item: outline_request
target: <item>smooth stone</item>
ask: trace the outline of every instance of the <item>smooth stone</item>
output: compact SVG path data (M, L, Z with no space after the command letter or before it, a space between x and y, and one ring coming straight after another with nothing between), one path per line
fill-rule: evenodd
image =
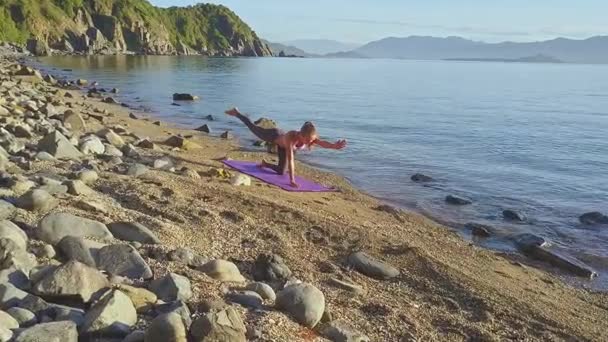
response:
M130 165L126 173L126 175L135 177L139 177L147 172L148 172L148 167L142 164L136 163L131 165Z
M18 334L14 341L15 342L78 342L78 333L76 323L69 321L60 321L58 322L53 322L38 324L24 330Z
M28 240L27 234L20 228L12 222L7 220L2 220L0 223L0 238L5 238L11 240L20 248L24 250L26 249Z
M503 214L504 219L508 221L514 221L521 222L526 221L526 216L522 213L512 210L504 210L502 214Z
M589 225L599 225L608 224L608 216L605 215L599 212L591 212L583 214L579 217L579 221L584 224Z
M153 162L153 168L155 169L168 170L174 167L174 164L170 157L164 157L159 159L158 159Z
M122 148L121 150L124 155L130 158L138 158L140 155L136 148L133 145L129 144L125 144Z
M592 279L597 276L597 272L587 265L578 260L563 253L552 246L546 245L541 246L537 245L533 245L525 251L525 254L537 260L543 261L572 274L590 279Z
M56 158L48 152L42 151L40 152L39 152L35 155L35 159L42 161L52 161L56 160Z
M85 170L78 173L77 176L78 179L87 185L90 185L96 182L99 178L99 176L97 172L92 170Z
M41 296L60 300L65 299L70 300L76 298L83 303L88 303L102 290L108 287L109 283L104 275L96 269L79 262L72 260L58 267L36 283L33 287L33 292Z
M66 213L52 213L47 215L39 222L37 232L36 232L38 239L53 245L57 244L63 238L68 235L84 237L91 237L98 238L102 240L112 240L113 236L105 225L99 222L79 217Z
M10 284L20 289L24 290L28 290L30 286L30 281L27 273L17 267L13 266L2 270L0 270L0 283L6 284Z
M104 155L106 156L113 157L123 157L124 154L123 153L121 150L114 146L109 144L105 144L105 151Z
M189 279L183 276L174 273L170 273L161 278L153 280L149 285L149 289L157 295L160 300L167 301L181 300L185 301L189 300L192 296L191 284Z
M161 315L152 320L145 333L144 342L187 342L187 335L185 327L180 316L176 313L170 313Z
M140 288L124 284L121 284L116 287L130 298L135 308L138 313L143 313L149 311L154 305L158 299L155 293L143 288Z
M86 131L87 127L85 121L80 114L77 113L70 109L66 110L63 116L63 121L64 125L67 124L71 125L69 126L72 131L78 132L82 132Z
M77 207L84 210L94 212L98 212L103 214L107 214L109 212L103 204L96 201L91 200L81 199L76 203L76 207Z
M85 315L85 320L80 330L82 336L125 336L130 333L131 328L137 321L137 313L131 301L127 295L118 290L110 290L97 302L93 306Z
M199 268L199 271L205 273L212 278L220 281L231 282L244 282L245 278L241 274L238 268L234 263L224 260L217 259L208 262Z
M13 341L13 335L14 335L12 331L8 329L1 327L0 328L0 342L9 342Z
M271 286L262 282L255 282L251 283L246 286L246 290L253 291L260 295L264 300L269 300L273 302L276 300L276 296L275 292Z
M57 249L62 257L68 260L73 260L78 261L92 267L98 266L96 261L99 250L106 245L104 244L90 240L88 240L82 237L67 235L57 245Z
M448 195L445 199L446 203L454 205L467 205L472 204L472 201L464 198L452 195Z
M41 186L37 189L42 190L43 190L52 195L60 194L64 194L68 193L68 186L61 184L47 184L42 186Z
M184 301L178 300L167 303L157 304L155 308L155 312L160 315L161 314L175 313L180 316L185 327L188 329L192 323L191 313L189 307Z
M325 310L325 298L322 292L314 286L310 284L301 283L301 284L290 285L279 292L276 301L276 307L290 314L297 322L312 329L321 319Z
M4 311L0 310L0 327L2 327L10 330L19 328L19 322L8 313Z
M144 244L160 244L161 242L155 234L149 229L143 225L139 223L133 222L116 222L108 224L108 228L115 238L125 241L135 241L140 242Z
M71 180L66 182L65 183L65 184L68 188L68 193L72 195L78 196L81 195L85 196L89 196L94 195L95 191L86 185L83 181L79 180Z
M106 271L111 274L123 276L134 279L142 278L147 279L151 278L153 274L149 266L140 255L132 246L119 244L121 245L109 245L102 248L98 251L97 258L97 267Z
M111 145L118 148L122 148L125 144L125 143L122 137L111 129L106 129L99 133L98 134L106 139L110 145Z
M234 303L242 305L242 306L251 308L258 309L262 308L263 304L263 299L257 292L251 291L244 291L240 292L234 292L227 295L228 300Z
M518 249L524 252L531 250L536 247L542 247L548 245L548 241L541 237L530 233L524 233L526 234L521 234L514 237L515 244Z
M200 317L193 322L190 328L190 333L193 338L193 342L205 342L209 341L226 342L246 342L246 328L240 315L235 309L230 307L221 311L208 313Z
M429 176L419 173L417 173L411 176L411 180L415 182L429 182L433 181L433 178Z
M339 288L346 290L355 294L361 294L365 293L365 291L362 286L346 281L335 278L330 278L329 283Z
M6 312L14 318L18 323L19 327L26 328L34 325L38 323L38 320L35 314L29 310L17 307L13 307L6 310Z
M67 138L58 131L54 131L43 138L38 144L38 150L47 152L57 159L77 159L82 157L82 153L73 145L70 142Z
M257 281L271 281L286 280L291 277L292 273L288 266L286 264L281 256L274 254L260 254L256 259L252 269L253 278Z
M357 331L350 326L346 323L342 321L331 321L322 331L322 335L333 342L370 342L371 340L365 335Z
M238 175L233 176L231 180L231 184L234 186L251 186L251 183L252 181L250 177L246 175L240 174L236 174Z
M194 252L187 248L181 247L171 251L167 254L167 256L170 261L174 261L182 263L188 265L190 265L196 257Z
M348 258L348 263L361 273L370 277L383 280L395 278L400 274L399 270L392 266L388 264L381 261L377 260L366 254L362 252L357 252L352 254Z
M16 203L17 207L28 210L33 211L47 212L54 208L58 204L56 199L50 194L44 190L40 189L36 189L29 191L17 199Z

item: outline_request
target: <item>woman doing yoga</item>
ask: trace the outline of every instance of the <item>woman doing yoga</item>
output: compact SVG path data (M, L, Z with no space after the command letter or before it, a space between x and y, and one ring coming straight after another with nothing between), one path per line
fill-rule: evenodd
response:
M233 108L224 112L228 115L236 117L244 123L251 131L255 135L263 141L276 144L278 149L278 165L271 164L263 160L259 167L269 168L282 175L289 169L290 181L292 186L299 187L295 180L295 166L294 159L295 151L304 148L312 149L313 145L329 149L343 149L346 145L346 140L340 140L334 143L329 142L319 139L313 122L306 122L299 131L290 131L285 133L277 128L263 128L256 125L246 116L241 113L237 108Z

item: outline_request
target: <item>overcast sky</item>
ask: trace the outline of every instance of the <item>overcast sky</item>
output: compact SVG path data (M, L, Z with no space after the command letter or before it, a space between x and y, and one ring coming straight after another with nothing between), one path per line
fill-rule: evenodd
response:
M287 0L220 0L207 2L224 4L233 10L251 26L261 37L274 41L284 41L298 39L332 39L350 42L362 43L390 36L428 35L439 36L456 35L478 40L491 41L527 41L549 39L558 36L577 38L608 34L608 0L416 0L305 0L301 1ZM157 6L185 6L201 2L193 0L150 0Z

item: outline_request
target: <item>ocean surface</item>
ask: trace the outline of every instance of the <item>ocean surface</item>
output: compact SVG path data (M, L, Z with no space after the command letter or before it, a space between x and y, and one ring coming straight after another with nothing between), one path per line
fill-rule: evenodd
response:
M597 269L601 277L582 286L608 288L608 227L589 227L578 223L578 216L589 211L608 211L608 65L586 65L386 60L320 59L161 57L106 57L51 57L40 60L53 73L99 81L101 87L120 88L119 100L143 108L158 118L193 128L205 123L204 117L210 113L217 118L210 125L215 135L226 129L234 131L244 146L250 147L254 137L238 122L222 114L225 109L235 105L255 119L262 116L274 118L283 129L298 129L304 121L313 120L326 140L347 139L350 145L343 151L316 150L299 154L298 159L345 176L356 186L388 202L418 211L448 225L470 238L463 225L470 222L487 224L496 228L496 237L474 242L483 246L503 251L514 251L508 236L528 232L543 236L572 256ZM524 224L511 224L503 221L501 213L505 208L524 212L530 220ZM201 95L202 101L173 106L171 96L175 91ZM444 199L448 193L472 199L472 206L457 207L446 204ZM424 185L412 182L409 177L418 171L431 176L437 181Z

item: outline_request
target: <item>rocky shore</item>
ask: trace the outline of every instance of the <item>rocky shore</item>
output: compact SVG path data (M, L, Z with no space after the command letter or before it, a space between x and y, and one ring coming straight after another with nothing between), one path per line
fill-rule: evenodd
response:
M340 188L338 193L310 194L284 192L222 167L221 158L258 159L258 154L241 152L234 141L197 130L178 129L122 107L111 92L93 91L86 80L62 81L18 63L13 56L0 57L0 220L0 341L334 341L405 341L608 340L608 295L572 288L549 274L514 259L473 246L441 226L418 215L393 209L357 191L341 178L299 165L302 175Z

